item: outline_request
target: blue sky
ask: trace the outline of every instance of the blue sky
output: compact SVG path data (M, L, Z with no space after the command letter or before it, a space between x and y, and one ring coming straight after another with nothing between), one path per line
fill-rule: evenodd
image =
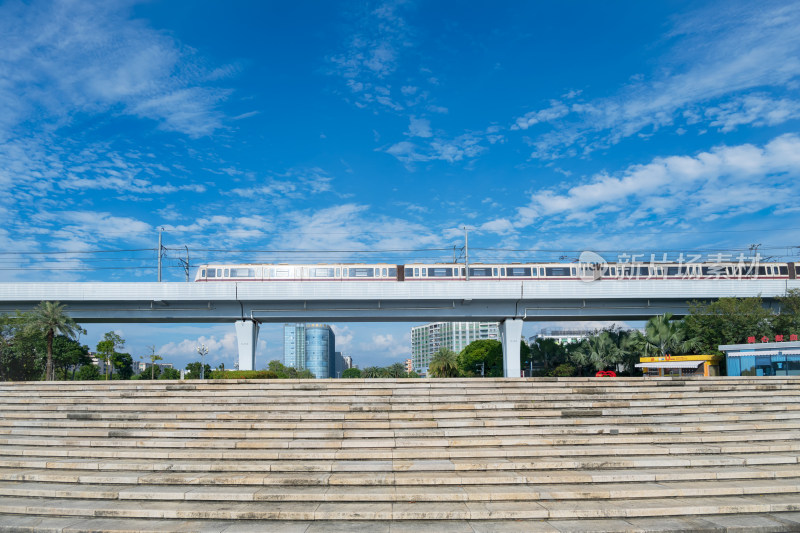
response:
M0 243L3 281L154 281L158 227L169 250L163 279L180 282L184 274L178 260L188 247L192 261L448 260L463 243L463 226L470 227L470 260L568 260L591 248L612 259L619 253L681 251L737 253L759 243L762 255L783 259L798 256L800 148L800 2L516 2L383 2L40 1L0 3ZM231 366L236 355L233 326L181 325L169 326L91 325L84 341L94 346L105 330L117 329L136 358L153 345L177 366L195 359L194 348L201 341L211 346L209 360ZM361 366L390 364L410 354L409 324L336 324L339 346ZM257 365L281 356L281 326L263 326ZM525 334L538 332L539 324L526 324Z

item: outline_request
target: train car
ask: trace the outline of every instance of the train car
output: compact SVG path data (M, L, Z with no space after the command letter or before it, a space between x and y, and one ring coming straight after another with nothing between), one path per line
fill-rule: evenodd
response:
M286 281L394 281L405 282L428 281L506 281L510 280L521 281L531 280L546 281L571 280L589 281L600 280L645 280L784 279L797 279L800 275L800 265L793 263L762 263L754 264L732 263L613 263L593 264L576 262L572 263L507 263L491 264L475 263L468 266L452 263L413 263L402 265L382 263L280 264L209 264L200 266L195 277L195 282L246 281L275 282Z

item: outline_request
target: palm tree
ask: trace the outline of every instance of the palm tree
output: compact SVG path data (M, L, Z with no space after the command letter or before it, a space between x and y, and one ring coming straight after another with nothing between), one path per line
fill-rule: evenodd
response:
M442 378L457 377L459 374L457 363L457 354L451 350L442 348L434 354L429 364L428 371L429 376L433 377Z
M407 374L405 366L403 363L398 362L391 365L387 368L388 376L392 378L403 378L407 377Z
M650 319L645 326L645 331L644 340L647 347L657 351L660 356L664 356L671 352L680 351L684 352L693 350L699 345L699 338L686 339L686 331L683 322L672 321L672 313L666 313L663 315L659 315Z
M47 346L46 375L45 379L49 381L54 380L53 353L53 340L56 334L60 334L74 340L80 328L78 324L64 312L65 305L55 302L41 302L32 312L29 326L33 329L43 332L46 336Z
M594 335L583 341L571 355L573 360L580 366L591 366L599 371L617 363L621 360L622 356L621 351L608 331L603 331L598 334Z
M367 378L378 378L382 377L381 368L374 366L364 368L362 373L362 377Z

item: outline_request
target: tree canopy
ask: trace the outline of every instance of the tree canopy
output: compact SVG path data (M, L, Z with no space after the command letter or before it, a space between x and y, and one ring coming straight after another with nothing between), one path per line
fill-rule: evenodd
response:
M481 376L481 367L483 367L483 376L499 377L503 377L503 358L502 343L498 340L484 339L474 341L469 344L458 354L456 362L459 374L463 376Z
M33 311L29 316L28 326L33 329L44 333L46 340L46 351L47 357L45 371L45 379L50 381L55 379L53 360L53 340L56 335L60 334L72 339L76 337L77 333L80 329L78 325L65 311L65 305L58 302L49 302L45 301L36 306Z
M428 367L428 376L438 378L445 378L456 377L460 375L457 359L457 354L451 350L443 348L437 351L433 356Z

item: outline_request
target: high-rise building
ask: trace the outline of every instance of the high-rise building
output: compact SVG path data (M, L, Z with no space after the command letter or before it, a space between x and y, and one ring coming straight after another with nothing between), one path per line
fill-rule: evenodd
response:
M413 327L411 331L413 370L422 375L427 375L428 365L433 355L441 348L447 348L457 353L473 341L486 339L499 340L499 324L495 322L437 322Z
M306 339L305 324L284 324L284 365L288 367L292 367L298 370L302 370L306 368L305 363L306 359L305 355L306 343Z
M305 368L311 371L317 379L326 379L330 377L336 377L335 370L335 336L330 326L323 324L306 324L305 329L306 342L305 351Z

